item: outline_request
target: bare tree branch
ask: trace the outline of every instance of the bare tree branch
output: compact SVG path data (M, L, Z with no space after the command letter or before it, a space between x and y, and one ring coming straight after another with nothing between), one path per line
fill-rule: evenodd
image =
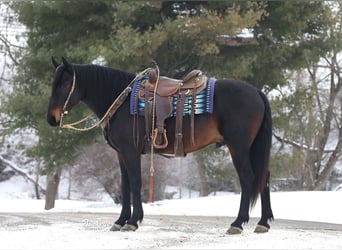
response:
M304 145L300 143L293 141L289 139L284 138L279 136L274 133L273 132L273 136L280 142L283 143L288 144L298 149L313 152L317 152L319 151L318 148L312 148L306 145ZM335 152L335 149L330 149L332 150L326 149L322 151L325 153L331 153Z
M23 49L23 47L16 45L12 44L4 35L0 34L0 40L4 45L5 46L5 50L10 58L13 62L16 65L20 64L19 63L16 59L14 55L13 56L12 48L18 48Z
M45 193L45 189L31 177L30 177L28 173L25 172L16 166L10 161L6 159L2 156L0 154L0 161L4 163L4 164L12 169L17 173L22 176L26 179L32 183L36 186L37 184L38 188L39 186L40 192Z

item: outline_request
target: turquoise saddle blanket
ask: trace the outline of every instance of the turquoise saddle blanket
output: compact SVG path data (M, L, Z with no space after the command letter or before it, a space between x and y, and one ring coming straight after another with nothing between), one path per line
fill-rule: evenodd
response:
M185 116L191 114L192 106L192 102L195 101L194 110L194 114L213 113L213 107L214 91L216 80L215 78L208 78L207 83L207 87L195 96L194 101L191 95L186 97L184 102L184 106L183 115ZM148 75L144 75L137 79L133 85L131 94L130 99L130 115L137 115L144 116L145 99L138 99L137 97L140 87L140 86L145 79L148 79ZM177 94L171 98L173 98L173 111L171 116L176 116ZM138 100L138 103L135 101Z

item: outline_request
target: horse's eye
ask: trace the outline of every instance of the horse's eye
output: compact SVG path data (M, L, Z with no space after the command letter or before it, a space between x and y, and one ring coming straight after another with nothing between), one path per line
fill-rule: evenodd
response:
M68 82L64 82L62 85L62 89L68 89L70 85Z
M70 88L71 84L69 81L62 81L64 82L60 83L60 89L63 90L68 90Z

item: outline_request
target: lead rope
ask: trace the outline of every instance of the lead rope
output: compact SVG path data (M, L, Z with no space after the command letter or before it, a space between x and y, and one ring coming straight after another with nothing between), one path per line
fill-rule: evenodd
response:
M153 203L154 201L154 148L153 143L151 143L150 164L150 169L149 188L149 196L148 201L149 203ZM152 127L151 131L155 130L154 129L155 123L155 112L156 94L159 81L159 68L156 64L155 66L157 71L157 80L155 86L153 98L152 109Z
M76 76L75 71L73 77L73 81L71 89L63 107L63 112L61 113L60 126L62 128L72 129L72 130L84 132L84 131L88 131L100 125L107 117L112 116L114 115L115 109L113 112L113 108L124 95L128 95L129 92L131 92L131 86L137 78L144 74L150 70L150 68L148 68L136 75L135 77L114 101L102 118L97 122L91 126L90 127L80 128L74 127L86 121L91 117L95 115L91 114L87 116L78 121L72 123L66 124L63 123L63 118L69 113L66 109L72 94L74 91L76 83Z

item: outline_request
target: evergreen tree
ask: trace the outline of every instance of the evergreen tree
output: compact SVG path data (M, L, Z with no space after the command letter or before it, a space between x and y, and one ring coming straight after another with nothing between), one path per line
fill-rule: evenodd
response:
M233 34L247 25L253 26L260 16L261 12L250 12L243 17L238 14L238 8L227 9L219 15L213 10L202 8L207 2L185 3L198 7L196 15L191 15L193 7L188 7L191 13L182 15L180 9L175 17L167 17L170 10L167 3L158 2L92 1L55 1L51 2L15 2L11 4L12 9L17 13L19 21L27 27L27 47L18 59L19 63L17 73L13 83L14 92L7 101L6 112L13 117L13 128L31 127L35 129L39 138L38 144L31 152L32 156L43 157L49 170L71 161L77 145L92 138L91 133L87 135L49 128L45 120L45 114L48 100L53 69L50 63L50 56L55 55L62 55L67 57L71 62L86 63L102 58L107 65L135 71L147 66L154 58L160 63L162 71L171 76L187 71L195 67L200 67L205 58L218 53L216 42L216 34L229 33ZM85 113L81 107L79 112L71 112L74 116L69 119L77 119ZM177 6L173 3L169 5L172 13Z
M35 129L39 138L39 143L31 152L33 156L43 158L48 169L54 169L73 159L76 146L91 140L93 133L83 134L48 128L45 117L53 69L50 65L51 56L66 56L70 62L81 63L100 62L106 65L131 71L139 71L149 65L153 59L158 63L162 74L172 77L181 77L193 68L200 68L209 76L244 79L260 88L266 85L271 88L285 83L284 72L288 69L293 69L306 66L310 62L317 61L328 49L322 37L327 24L328 6L321 1L257 1L108 1L104 0L96 1L85 0L83 1L24 1L10 3L12 8L18 16L18 20L27 27L27 47L17 59L19 63L13 85L14 91L6 103L6 111L13 119L13 128L31 127ZM247 28L253 37L250 43L245 43L245 39L236 36ZM75 120L84 115L85 109L80 106L78 112L70 112Z

